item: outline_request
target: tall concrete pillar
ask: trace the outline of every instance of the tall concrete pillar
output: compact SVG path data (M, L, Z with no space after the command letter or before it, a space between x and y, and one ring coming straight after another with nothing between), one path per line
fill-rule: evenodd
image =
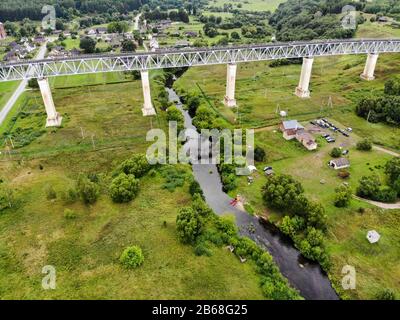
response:
M51 91L48 80L47 78L41 78L43 79L38 79L38 82L41 93L44 103L47 115L46 126L47 127L57 127L61 125L62 119L62 118L56 110L54 104Z
M224 104L229 107L235 107L236 105L235 92L235 87L236 75L237 65L232 63L233 64L228 64L227 69L227 76L226 91L226 95L224 99Z
M376 65L379 55L377 54L373 54L369 53L367 59L366 64L364 70L365 71L361 74L361 78L368 81L374 80L375 78L374 74Z
M142 89L143 87L144 104L142 110L143 116L148 116L155 115L156 113L151 100L150 86L149 79L149 74L147 70L143 70L141 71Z
M303 98L309 98L310 96L309 85L311 77L314 58L303 58L303 62L299 85L296 89L295 93L298 97Z

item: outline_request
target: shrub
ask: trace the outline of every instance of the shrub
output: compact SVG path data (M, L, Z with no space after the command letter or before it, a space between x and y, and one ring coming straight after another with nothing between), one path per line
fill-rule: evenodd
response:
M114 202L121 203L128 202L135 198L139 189L139 182L134 175L127 175L124 173L122 173L115 178L114 178L110 186L110 196Z
M343 179L347 179L346 178L350 177L350 172L348 170L342 169L343 170L339 170L338 174L338 178L339 177Z
M99 186L95 183L91 181L90 181L88 177L82 174L78 177L77 184L77 191L82 200L87 204L91 204L95 203L99 195Z
M13 191L5 186L1 185L3 186L0 186L0 212L6 209L7 208L11 208L13 204L14 200Z
M358 142L356 146L357 149L363 151L370 151L372 148L372 144L368 139L364 139L364 140Z
M50 185L49 184L46 188L45 193L46 191L46 197L48 200L52 200L57 198L57 196L56 192L52 186Z
M195 246L194 251L195 255L198 256L211 256L212 254L210 250L204 242L200 242Z
M266 152L262 148L257 146L256 148L255 146L254 153L254 160L260 162L265 161L266 157Z
M199 184L196 180L193 180L190 185L189 188L189 192L193 197L195 194L199 194L202 197L204 198L204 195L202 190Z
M388 186L384 186L380 188L378 192L375 196L373 200L374 200L387 203L393 203L396 201L397 197L397 191Z
M335 148L332 149L330 153L330 155L334 158L339 158L342 154L342 152L340 148L335 147Z
M197 237L201 234L202 228L202 222L197 214L191 207L185 207L181 209L180 208L176 221L178 235L180 239L183 243L194 243Z
M72 210L67 208L65 209L64 210L64 217L69 220L70 219L75 219L77 216L75 212Z
M337 207L347 207L350 203L352 195L352 192L350 188L344 185L339 186L341 187L336 188L335 192L336 192L335 196L334 205Z
M122 162L114 173L114 175L117 175L121 173L129 174L133 175L137 178L139 178L143 176L150 170L151 166L148 161L145 155L143 154L135 154L129 159Z
M388 176L389 177L389 181L393 184L396 180L400 179L400 158L398 157L394 157L386 163L385 168L385 172Z
M120 262L127 268L135 268L141 265L144 261L144 257L141 248L137 246L130 246L125 249L122 253L120 257Z
M381 184L379 177L377 175L373 175L371 176L364 176L360 179L358 188L357 189L356 194L361 197L366 198L372 199L376 197L376 196L379 191Z
M395 294L392 290L388 289L384 289L380 291L375 295L375 298L378 300L396 300L396 298Z
M167 109L167 121L173 121L177 122L177 131L179 132L183 130L184 128L184 118L180 110L175 106L172 106Z

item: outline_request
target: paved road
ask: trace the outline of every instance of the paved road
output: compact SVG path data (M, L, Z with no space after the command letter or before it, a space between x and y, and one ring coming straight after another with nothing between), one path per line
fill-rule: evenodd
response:
M28 82L28 80L22 80L19 85L0 112L0 127L10 111L22 93L24 92ZM39 60L44 58L46 51L46 44L47 43L43 44L39 50L38 54L36 55L35 60Z

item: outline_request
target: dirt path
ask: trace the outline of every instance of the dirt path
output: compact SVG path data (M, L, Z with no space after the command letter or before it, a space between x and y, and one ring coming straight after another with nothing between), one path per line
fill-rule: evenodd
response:
M374 149L388 154L392 155L396 157L400 157L400 154L394 151L389 150L379 146L374 145L373 148Z
M366 202L383 209L400 209L400 201L396 203L384 203L370 200L366 199L353 195L353 197L361 201L362 201Z

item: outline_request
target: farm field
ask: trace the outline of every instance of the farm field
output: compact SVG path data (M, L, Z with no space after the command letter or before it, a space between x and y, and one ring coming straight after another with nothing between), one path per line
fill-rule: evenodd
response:
M18 87L19 81L11 81L9 82L1 82L0 85L0 110L4 107L8 100L12 95L13 94L15 89Z
M212 248L212 257L196 257L191 246L183 245L178 241L175 223L178 208L189 205L191 200L187 183L171 192L165 189L166 178L158 171L152 176L141 178L139 196L129 204L121 205L114 204L107 193L112 172L119 163L134 153L144 152L149 144L145 139L146 131L152 127L164 127L163 116L158 120L143 117L141 111L142 99L140 81L133 81L110 84L100 84L103 80L112 82L118 79L118 75L107 74L103 78L87 76L85 80L57 78L51 82L56 107L63 117L63 127L56 129L47 129L31 140L14 155L1 155L0 164L1 179L15 190L15 207L8 209L0 215L0 299L259 299L263 298L255 268L251 263L243 264L225 248ZM15 143L19 143L18 134L27 139L44 128L45 118L44 109L38 91L29 91L21 98L17 107L16 120L11 132ZM84 205L81 201L66 203L62 195L73 185L81 172L98 175L101 187L101 196L95 205ZM121 266L118 259L123 249L132 243L142 247L145 258L143 267L129 272ZM57 290L46 291L41 288L42 267L49 264L57 267ZM56 199L49 200L45 194L51 185L56 194ZM191 174L189 167L178 167L190 178ZM74 218L66 218L65 209L73 210ZM156 96L156 84L152 93Z
M235 0L231 1L221 0L212 0L214 1L210 1L210 6L223 7L224 4L232 4L234 8L237 8L239 3L241 5L239 9L247 10L252 11L274 11L279 5L281 3L285 2L285 0L251 0L243 1Z

